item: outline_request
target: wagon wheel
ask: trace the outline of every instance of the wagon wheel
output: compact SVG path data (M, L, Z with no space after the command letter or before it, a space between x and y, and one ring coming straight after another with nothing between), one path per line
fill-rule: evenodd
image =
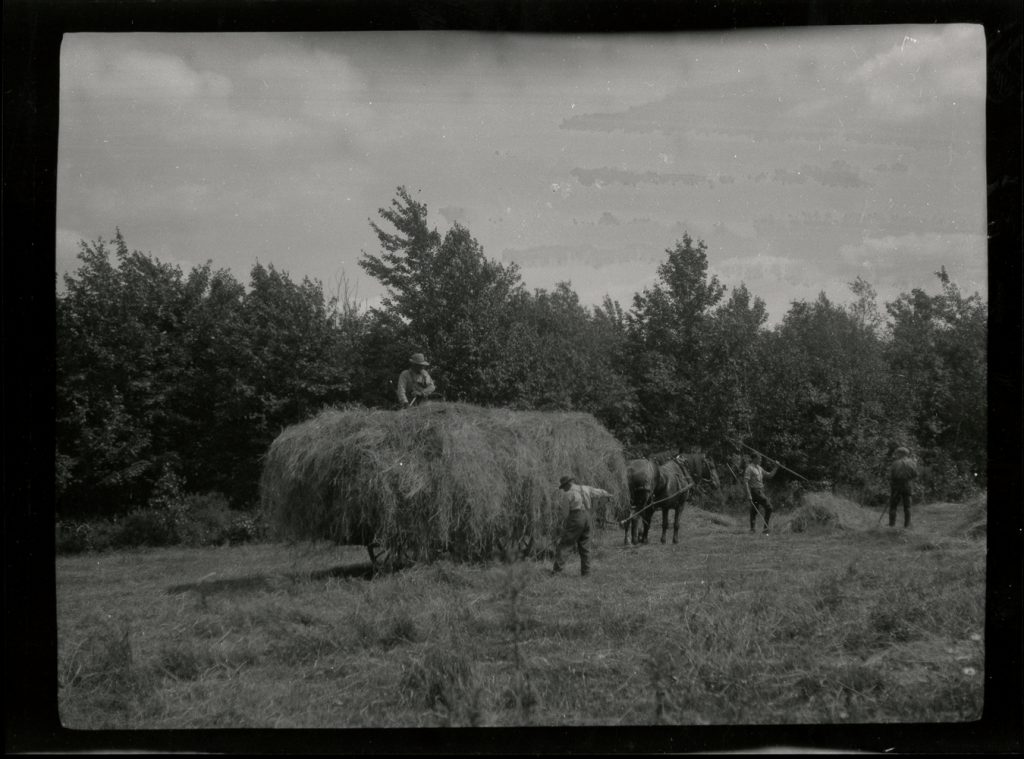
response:
M391 554L391 549L382 546L375 541L370 543L366 546L373 571L375 573L382 567L384 563Z
M372 566L372 572L376 574L385 571L393 571L414 566L417 562L409 557L403 545L393 546L383 546L376 540L366 546Z
M526 559L532 554L534 543L534 538L532 534L528 534L520 537L517 544L519 553L521 559Z
M533 535L529 533L525 533L516 537L511 537L507 543L497 538L495 542L498 550L498 555L506 561L511 561L516 559L526 559L532 552L534 541Z

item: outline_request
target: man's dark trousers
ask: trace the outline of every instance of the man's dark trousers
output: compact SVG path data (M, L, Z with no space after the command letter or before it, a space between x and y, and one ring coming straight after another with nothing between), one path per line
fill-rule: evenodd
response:
M892 483L891 488L889 511L889 527L895 526L898 507L902 503L904 516L904 528L910 527L911 521L911 514L910 510L911 502L911 489L908 483Z
M564 552L576 545L579 551L581 566L581 575L589 574L590 567L590 535L591 529L589 512L585 509L575 509L568 514L563 524L558 543L556 547L553 571L560 572L564 566Z

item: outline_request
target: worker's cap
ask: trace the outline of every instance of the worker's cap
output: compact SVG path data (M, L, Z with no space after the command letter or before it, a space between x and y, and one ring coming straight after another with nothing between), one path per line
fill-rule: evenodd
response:
M414 353L409 359L409 363L414 365L423 366L430 366L430 363L427 361L422 353Z
M566 475L561 477L559 485L559 488L564 489L569 485L574 482L575 482L575 478L570 475Z

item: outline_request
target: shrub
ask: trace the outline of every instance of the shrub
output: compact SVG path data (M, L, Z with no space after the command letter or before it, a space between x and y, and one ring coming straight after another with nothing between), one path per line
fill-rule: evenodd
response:
M172 507L178 529L180 541L186 545L196 547L221 544L225 541L233 516L226 499L218 493L192 494L182 499Z
M120 527L114 535L113 546L117 548L125 548L143 546L158 547L174 545L179 541L172 512L168 510L136 509L128 514L120 523Z
M233 544L259 541L264 537L265 533L264 525L257 515L235 511L225 532L225 537L227 541Z
M91 551L100 551L108 549L114 546L116 537L120 528L117 523L106 521L83 522L60 520L56 524L56 554L61 555L71 555Z
M941 448L922 452L920 472L916 487L926 498L960 502L976 496L980 489L976 481L972 463L955 460Z
M56 554L71 555L81 553L90 549L89 532L89 524L60 520L56 522L55 533Z
M265 531L257 516L231 509L226 498L218 493L188 495L166 503L162 506L135 510L119 521L104 521L82 522L58 520L55 533L56 550L59 555L68 555L111 548L156 547L179 545L194 547L251 542L262 538Z

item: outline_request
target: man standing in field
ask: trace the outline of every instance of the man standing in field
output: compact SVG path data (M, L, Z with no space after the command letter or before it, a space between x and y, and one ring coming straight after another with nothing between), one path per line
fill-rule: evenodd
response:
M409 367L400 374L397 386L397 397L399 404L403 407L408 407L424 401L434 392L435 386L427 370L430 365L422 353L414 353L409 360Z
M908 449L901 446L896 449L893 455L895 459L890 468L890 481L891 489L889 509L889 527L895 527L898 506L902 503L904 516L904 529L909 529L911 524L911 482L917 475L917 466Z
M778 470L778 464L768 473L761 466L761 454L753 453L744 474L744 480L750 502L749 516L750 532L755 533L757 512L760 507L764 520L764 535L770 535L770 520L772 513L772 506L765 493L763 480L772 478Z
M575 545L578 549L581 565L581 577L589 574L590 566L591 501L595 497L612 497L611 493L599 488L578 484L571 475L561 477L559 488L564 492L563 502L567 507L567 511L556 546L554 559L553 574L561 573L564 565L564 551L570 549Z

